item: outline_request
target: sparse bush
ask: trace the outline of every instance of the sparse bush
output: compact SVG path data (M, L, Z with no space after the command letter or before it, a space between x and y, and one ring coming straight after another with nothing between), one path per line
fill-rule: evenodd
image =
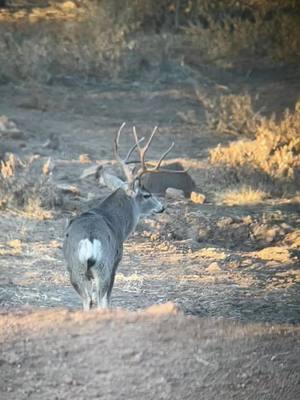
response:
M222 67L229 67L235 64L246 63L251 68L259 57L270 61L283 60L300 55L299 37L300 31L300 19L299 6L293 1L266 1L246 0L239 2L233 0L217 1L210 1L196 0L191 2L190 13L190 21L186 24L185 33L192 43L193 50L192 57L196 53L207 62L212 62Z
M260 203L264 200L269 197L269 194L261 190L255 189L251 187L247 186L242 186L220 192L217 196L217 201L221 203L221 204L225 204L230 206L237 205L252 205Z
M66 74L70 75L101 76L116 77L121 66L119 60L121 50L127 30L126 23L115 25L107 11L95 2L85 2L83 7L66 8L58 4L45 9L34 9L25 13L20 19L14 18L4 27L5 31L0 41L1 67L2 79L13 79L18 78L27 79L31 78L49 82L53 75L57 76ZM18 36L16 30L20 31Z
M298 173L300 166L300 103L298 102L293 113L287 110L281 121L277 122L274 116L269 119L262 117L255 133L255 139L243 139L229 144L229 146L219 146L210 152L210 159L213 164L224 164L228 166L237 168L242 167L261 170L273 178L293 182L297 181Z
M49 215L44 209L50 209L56 205L59 201L58 195L54 187L51 183L48 176L42 173L42 166L41 161L33 157L27 161L22 161L13 154L9 153L4 161L1 161L0 170L0 208L4 209L8 207L15 208L25 211L32 215L36 213L36 216Z
M244 66L248 69L253 67L257 60L265 60L268 64L280 60L298 60L300 56L300 9L294 1L273 1L268 2L248 1L238 2L234 1L186 0L179 1L165 0L158 2L154 0L126 2L115 0L76 0L63 2L50 1L48 7L42 8L34 7L16 11L2 10L0 14L0 78L3 82L9 79L37 79L44 82L50 82L53 76L75 75L83 77L112 78L137 76L144 69L162 67L166 61L176 64L187 65L210 63L223 67Z
M261 121L261 115L254 112L251 95L247 94L238 95L230 94L210 97L201 92L201 88L197 88L196 93L199 100L204 106L205 108L206 121L210 129L219 133L223 134L240 135L238 134L249 135L255 135L257 128Z

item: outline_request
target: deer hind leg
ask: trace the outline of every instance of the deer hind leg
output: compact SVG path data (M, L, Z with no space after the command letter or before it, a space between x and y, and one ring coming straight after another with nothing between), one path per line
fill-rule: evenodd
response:
M96 300L98 309L99 308L104 309L109 307L109 300L108 293L110 280L108 274L105 274L105 271L97 268L92 268L91 271L92 272L95 284Z
M116 269L117 268L114 268L109 284L107 292L107 298L108 304L110 304L111 294L114 284Z
M74 288L79 295L81 297L83 306L83 310L86 311L90 310L92 306L92 290L91 283L85 276L75 277L71 275L71 283Z
M107 293L107 298L108 304L110 304L111 294L114 284L116 272L119 264L122 257L122 250L120 250L119 253L119 255L113 266L113 267L110 278L109 283L109 285Z

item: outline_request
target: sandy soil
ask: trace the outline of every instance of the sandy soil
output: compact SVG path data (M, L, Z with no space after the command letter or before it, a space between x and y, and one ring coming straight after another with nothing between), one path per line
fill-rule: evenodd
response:
M115 399L214 399L218 398L231 399L241 398L246 399L296 399L299 394L299 329L284 327L279 328L250 325L244 326L230 322L220 322L184 316L176 313L173 306L169 305L154 307L142 313L128 313L121 311L110 313L95 311L88 313L72 313L64 311L47 311L3 317L0 325L2 353L1 358L1 398L6 399Z

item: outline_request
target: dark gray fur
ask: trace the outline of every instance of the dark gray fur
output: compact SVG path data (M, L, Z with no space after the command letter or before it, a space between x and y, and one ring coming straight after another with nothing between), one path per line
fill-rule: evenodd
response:
M169 188L173 188L178 189L184 191L185 197L189 198L191 194L195 189L195 183L191 177L188 172L183 172L173 173L160 171L156 174L147 174L143 176L142 183L146 190L158 195L165 195L166 190ZM182 164L178 162L173 162L165 165L165 168L175 171L184 171Z

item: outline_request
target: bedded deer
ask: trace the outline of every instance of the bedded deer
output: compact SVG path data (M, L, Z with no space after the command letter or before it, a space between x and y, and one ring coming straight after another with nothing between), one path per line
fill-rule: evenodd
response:
M66 261L71 283L82 299L84 310L88 310L92 307L93 287L94 282L97 307L106 309L110 304L110 300L116 272L123 253L123 243L134 230L140 218L164 211L164 207L158 199L142 187L142 175L166 171L160 168L162 162L173 147L174 143L165 151L155 166L151 168L146 167L145 156L147 151L157 130L156 126L152 132L146 144L142 148L141 143L145 138L138 139L135 128L133 128L134 144L129 151L125 159L121 159L118 152L120 135L125 123L123 123L118 131L114 140L114 154L116 159L122 167L127 181L122 180L116 176L110 175L106 178L106 184L116 190L97 206L72 219L66 230L63 248L64 256ZM136 148L139 155L139 168L131 170L129 158Z

